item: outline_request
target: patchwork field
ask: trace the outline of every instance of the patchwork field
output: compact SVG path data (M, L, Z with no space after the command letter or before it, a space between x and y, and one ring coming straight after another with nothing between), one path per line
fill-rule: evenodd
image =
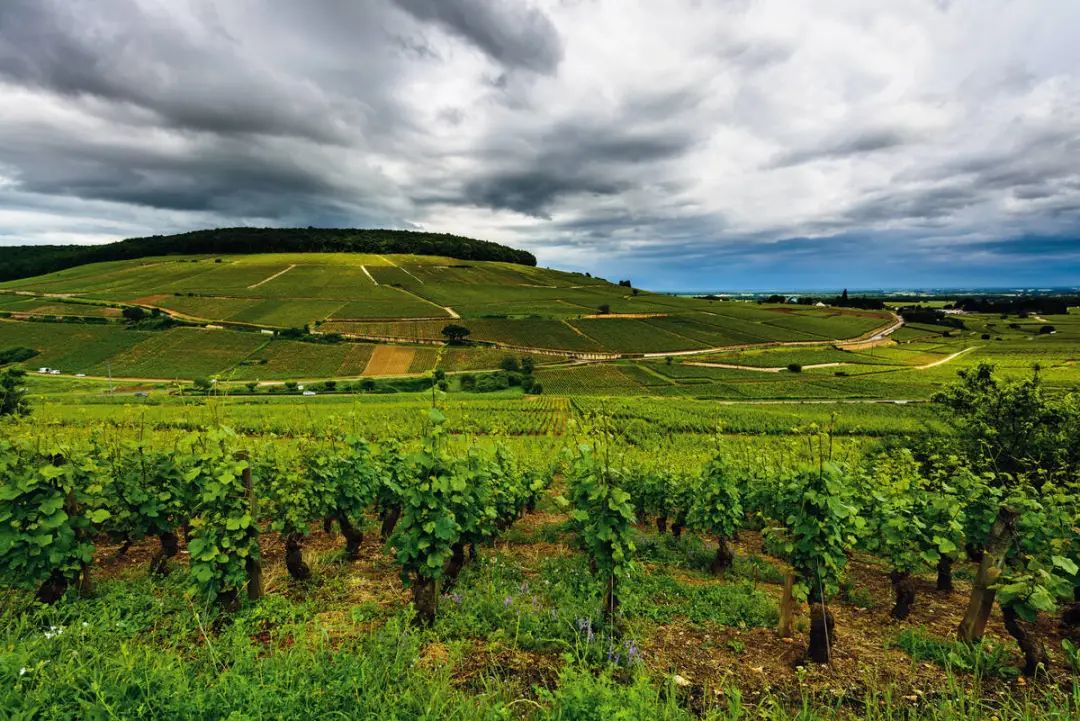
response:
M440 332L448 319L461 318L477 341L574 352L638 353L699 349L733 344L841 339L858 336L888 323L891 315L843 309L773 307L735 301L714 301L649 293L580 274L498 262L467 261L431 256L318 253L298 254L283 253L234 256L183 256L100 263L0 284L0 310L30 307L24 296L4 296L2 291L39 294L38 306L46 304L47 295L83 298L162 309L185 319L283 329L318 325L322 331L418 340L442 340Z
M402 346L376 345L363 375L373 376L406 374L410 371L416 351L413 347Z
M425 256L325 253L234 256L183 256L103 263L0 284L0 351L27 347L38 354L22 363L25 368L54 367L67 375L180 380L214 376L226 385L248 382L415 375L439 369L450 374L497 370L508 356L531 358L544 394L623 397L636 395L766 402L789 399L924 400L963 367L987 360L1013 376L1029 373L1036 362L1048 387L1066 390L1080 381L1080 316L1007 318L968 314L964 331L917 323L902 326L886 339L866 340L895 321L891 314L853 309L686 298L649 293L579 274L511 264ZM187 326L156 331L125 323L120 311L132 304L173 314L185 324L225 324L219 331ZM468 328L470 346L445 346L442 330L451 322ZM345 343L304 342L304 327L316 334L342 334ZM27 312L67 322L34 322ZM270 329L289 330L292 339L268 335ZM1056 328L1053 334L1039 332L1047 324Z

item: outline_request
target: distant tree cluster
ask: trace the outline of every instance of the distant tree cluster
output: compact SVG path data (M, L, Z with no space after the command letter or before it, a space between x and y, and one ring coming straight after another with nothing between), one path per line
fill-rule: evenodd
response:
M944 310L917 306L904 306L898 312L905 322L940 325L960 329L966 328L964 321L960 318L946 314Z
M770 295L761 302L768 303L792 303L800 305L814 305L819 302L836 307L845 307L872 310L880 310L886 308L883 300L864 296L850 297L845 288L839 296L829 298L825 296L803 295L796 297L792 297L776 294Z
M176 235L135 238L98 246L17 246L4 249L4 262L0 268L0 281L34 276L88 263L133 259L153 256L187 254L244 254L278 252L354 252L359 253L437 255L464 260L499 261L531 266L536 266L536 257L526 251L513 249L493 242L452 235L398 230L317 228L222 228L196 231Z
M841 295L826 302L827 304L838 307L843 307L856 308L870 310L881 310L885 308L884 301L878 298L871 298L864 296L850 298L847 289L844 289Z
M525 393L537 395L542 393L542 385L534 379L535 362L532 357L524 356L520 359L507 355L500 363L500 370L494 373L477 374L469 373L461 374L459 380L461 390L471 392L489 392L507 389L513 387L521 387Z
M961 298L950 307L968 312L1010 314L1021 316L1032 313L1064 315L1068 313L1069 307L1080 306L1080 296L1048 295L1030 295L1026 296L989 296Z
M0 349L0 366L7 365L24 361L34 357L39 354L37 350L21 346L4 349Z

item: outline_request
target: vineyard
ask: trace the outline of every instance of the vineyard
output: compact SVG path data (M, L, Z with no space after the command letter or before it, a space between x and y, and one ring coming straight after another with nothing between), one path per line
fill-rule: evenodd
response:
M4 586L0 705L18 718L151 717L167 706L178 718L289 715L300 696L307 716L347 706L369 717L579 718L584 709L635 709L635 718L760 718L817 717L1072 718L1077 714L1080 531L1080 411L1074 398L1048 393L1038 376L1011 381L977 365L940 391L933 406L803 406L720 406L704 401L665 403L645 398L571 399L552 395L465 401L411 396L366 403L328 400L315 415L290 399L124 408L116 403L56 406L4 423L0 447L0 579Z

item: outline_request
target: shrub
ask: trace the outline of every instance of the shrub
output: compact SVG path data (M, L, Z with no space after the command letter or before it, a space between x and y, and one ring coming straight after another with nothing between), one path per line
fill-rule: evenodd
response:
M8 368L0 373L0 416L25 415L29 412L29 405L26 399L26 389L22 385L26 372L15 368Z
M24 361L34 357L39 354L36 350L24 347L15 347L2 350L0 350L0 366Z
M127 320L133 322L141 321L147 317L146 311L140 307L133 306L129 307L125 307L122 311L122 316Z

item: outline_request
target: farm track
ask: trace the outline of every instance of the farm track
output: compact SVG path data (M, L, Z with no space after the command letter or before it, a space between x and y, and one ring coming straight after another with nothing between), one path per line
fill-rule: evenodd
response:
M920 370L924 370L945 364L970 351L975 350L981 346L972 346L954 353L944 358L925 364L919 366L915 366L915 369Z
M773 367L764 367L734 364L703 362L688 362L683 364L689 366L740 370L770 373L778 373L788 370L787 366ZM851 365L850 363L844 362L828 362L824 363L801 365L802 370Z
M248 286L248 289L255 289L280 277L297 267L296 264L292 264L284 269L254 284Z

